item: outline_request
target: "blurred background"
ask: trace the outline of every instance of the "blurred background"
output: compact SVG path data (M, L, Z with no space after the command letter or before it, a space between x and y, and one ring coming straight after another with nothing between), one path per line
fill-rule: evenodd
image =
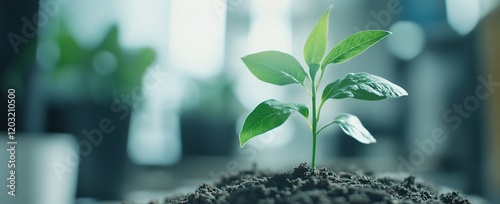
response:
M499 0L382 0L378 1L218 0L146 0L142 1L54 0L2 1L0 8L0 43L1 115L7 115L7 89L16 89L16 114L18 195L13 198L2 192L0 203L87 203L124 200L142 202L192 190L202 183L249 168L254 164L263 169L288 170L302 162L310 162L312 140L307 125L298 116L294 116L282 126L255 139L240 150L238 143L238 133L245 117L261 101L272 98L282 101L309 103L308 95L297 85L279 87L261 82L247 70L240 58L251 53L268 50L277 50L290 53L302 62L302 48L313 26L328 6L332 4L328 50L344 38L357 31L371 29L390 30L393 34L358 57L346 63L328 67L324 80L325 84L348 73L365 71L385 78L405 88L410 96L394 100L371 102L347 99L327 102L320 123L325 123L338 113L347 112L357 115L377 140L376 144L364 145L343 134L339 127L333 127L321 133L318 142L318 166L338 167L344 165L355 165L383 174L415 175L450 189L457 189L478 199L500 202L500 90L500 16ZM9 154L2 152L2 176L8 176L6 165ZM1 147L6 149L7 125L2 125ZM7 117L0 117L1 124L7 124Z

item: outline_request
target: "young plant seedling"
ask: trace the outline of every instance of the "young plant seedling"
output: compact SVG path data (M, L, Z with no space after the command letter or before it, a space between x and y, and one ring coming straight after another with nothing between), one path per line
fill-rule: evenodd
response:
M318 123L323 105L328 99L336 99L351 98L371 101L406 96L407 92L403 88L380 77L363 72L357 73L349 73L343 77L330 83L323 88L320 100L318 102L318 95L319 87L327 65L343 63L355 57L391 33L383 30L371 30L358 32L341 41L325 56L327 41L330 10L331 5L324 13L311 32L305 44L303 51L304 59L308 67L309 74L306 73L300 63L291 55L277 51L266 51L248 55L241 58L252 74L262 81L280 86L292 84L300 84L311 96L312 108L311 112L306 105L297 103L285 103L272 99L267 100L259 104L246 118L239 136L240 146L241 148L251 139L283 124L293 112L298 112L307 120L312 133L312 170L314 171L316 164L316 146L318 134L327 127L333 124L338 124L344 132L364 144L376 143L375 139L363 125L356 116L346 113L336 116L328 123L318 129ZM316 77L319 71L319 78Z

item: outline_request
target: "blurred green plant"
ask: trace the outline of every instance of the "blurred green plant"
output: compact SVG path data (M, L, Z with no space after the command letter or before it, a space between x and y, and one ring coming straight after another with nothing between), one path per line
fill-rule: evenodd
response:
M48 78L50 89L68 97L88 98L91 97L98 100L105 100L113 98L113 94L129 93L135 88L141 85L141 81L148 67L155 61L156 54L152 48L126 49L119 44L119 30L116 25L112 25L106 33L102 41L95 46L82 46L71 32L65 22L62 20L57 30L50 31L38 40L38 46L34 42L26 49L26 53L33 53L33 49L36 49L36 58L33 54L29 55L22 53L10 68L8 75L8 79L22 79L24 72L33 68L35 64L44 72ZM12 81L8 83L17 87L22 86L18 80ZM48 63L43 63L46 61L51 61Z
M202 117L212 118L217 115L222 115L226 117L234 118L239 117L243 108L233 91L235 83L231 77L226 74L221 74L207 80L196 79L191 79L194 91L190 92L189 97L183 104L183 112L187 114L191 114L197 117L204 116Z
M315 170L317 135L325 128L332 124L338 124L344 132L362 143L368 144L377 142L356 116L346 113L341 114L333 118L333 120L320 128L318 126L321 110L325 102L329 99L335 99L352 98L371 101L406 96L407 92L402 88L380 77L366 73L349 73L343 77L325 86L322 93L319 108L317 102L317 91L324 74L326 66L330 64L339 64L347 61L360 54L373 45L392 33L381 30L371 30L358 32L346 38L338 44L324 57L327 44L328 28L331 5L321 17L311 32L305 44L303 52L304 59L309 69L309 76L304 70L298 60L288 54L277 51L266 51L248 55L242 58L248 69L259 79L265 82L277 85L299 84L311 95L312 107L311 112L306 105L298 103L285 103L272 99L262 102L249 114L244 122L239 138L241 148L251 139L283 124L293 112L298 112L305 118L311 130L313 139L312 156L312 170ZM316 81L316 75L319 70L321 76ZM306 82L310 83L310 89L306 86ZM310 111L313 115L309 121Z

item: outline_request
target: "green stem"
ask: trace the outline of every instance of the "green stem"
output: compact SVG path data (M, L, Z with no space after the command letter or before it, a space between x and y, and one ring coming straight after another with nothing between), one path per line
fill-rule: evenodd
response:
M312 134L313 138L312 157L311 170L313 173L316 167L316 151L317 129L317 116L316 107L316 89L314 83L312 83Z
M312 165L311 172L314 172L316 167L315 161L316 157L316 145L317 135L315 134L313 134L313 148L312 161Z
M312 171L313 173L316 168L316 154L317 136L319 132L317 129L321 109L323 105L324 101L322 101L318 111L317 109L316 98L316 93L323 77L324 72L324 68L322 66L320 69L320 77L316 84L313 80L312 83L312 87L311 91L312 101L312 131L313 141L312 154L311 173Z

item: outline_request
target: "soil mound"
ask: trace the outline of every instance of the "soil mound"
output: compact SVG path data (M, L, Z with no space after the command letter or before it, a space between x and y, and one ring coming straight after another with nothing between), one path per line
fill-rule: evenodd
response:
M214 184L202 183L194 193L179 197L166 199L163 203L190 203L201 204L218 203L222 204L245 203L288 203L354 203L358 204L373 203L451 203L456 204L471 203L458 192L439 194L431 185L415 182L415 177L411 176L406 178L402 181L388 178L376 178L369 173L358 171L335 173L325 168L318 169L313 174L307 164L303 163L290 172L273 174L269 172L254 170L243 171L236 175L222 179Z

